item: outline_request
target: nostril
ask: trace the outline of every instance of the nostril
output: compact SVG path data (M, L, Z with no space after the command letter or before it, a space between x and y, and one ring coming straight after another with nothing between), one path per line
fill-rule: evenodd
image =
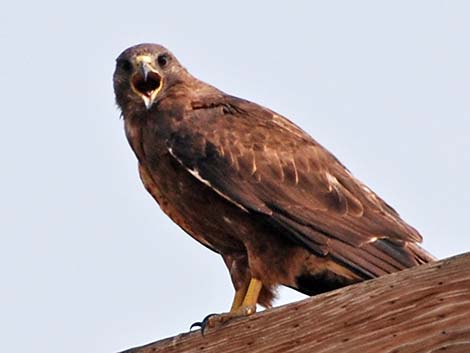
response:
M161 79L160 75L155 72L149 72L146 81L143 76L139 74L135 75L132 81L132 85L134 86L135 90L142 94L149 96L156 90L160 88L161 84Z

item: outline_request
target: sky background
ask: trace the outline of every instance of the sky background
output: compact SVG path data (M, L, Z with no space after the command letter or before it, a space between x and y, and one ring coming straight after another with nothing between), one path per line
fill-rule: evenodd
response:
M167 46L194 75L227 92L260 103L292 119L337 156L357 176L398 210L403 218L422 232L425 247L441 259L470 250L470 193L467 184L470 179L470 1L299 1L295 2L253 1L221 2L123 1L103 2L83 0L80 4L46 0L37 2L9 1L0 11L1 182L0 197L0 351L10 353L115 352L186 331L191 323L210 313L228 310L234 293L222 259L194 241L163 215L139 181L135 158L126 140L112 92L114 60L123 49L141 42L156 42ZM278 305L303 298L291 290L281 290Z

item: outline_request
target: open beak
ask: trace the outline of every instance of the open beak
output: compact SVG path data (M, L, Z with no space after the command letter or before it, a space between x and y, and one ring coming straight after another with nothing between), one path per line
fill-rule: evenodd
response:
M146 109L149 110L154 103L158 94L163 86L163 81L162 77L157 70L153 68L151 58L147 56L140 56L136 59L137 61L138 68L131 80L131 86L135 93L136 93L143 99Z

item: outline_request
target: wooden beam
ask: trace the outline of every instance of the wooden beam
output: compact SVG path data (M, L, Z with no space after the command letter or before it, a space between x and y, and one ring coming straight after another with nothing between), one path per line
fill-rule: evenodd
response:
M199 331L184 334L125 351L125 353L147 353L212 352L216 353L253 352L273 353L277 352L352 353L470 353L470 253L462 255L407 270L313 297L256 314L251 317L234 320L219 328L207 330L204 337Z

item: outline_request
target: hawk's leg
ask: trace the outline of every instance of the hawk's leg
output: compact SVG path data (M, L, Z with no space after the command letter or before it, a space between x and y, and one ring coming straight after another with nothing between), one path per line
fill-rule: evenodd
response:
M236 290L235 294L231 307L230 312L235 312L242 304L244 300L247 293L248 287L249 287L249 283L247 283L237 290Z
M260 292L263 286L260 280L252 278L248 286L247 287L243 287L236 291L230 312L219 314L210 314L201 322L194 323L191 327L200 326L202 333L208 328L213 328L226 322L233 318L249 316L256 312L256 306Z
M248 316L256 312L256 306L260 292L262 288L262 283L259 279L252 278L249 284L247 289L242 294L242 289L236 292L234 300L231 309L229 313L221 314L219 316L227 315L233 317L244 316Z

